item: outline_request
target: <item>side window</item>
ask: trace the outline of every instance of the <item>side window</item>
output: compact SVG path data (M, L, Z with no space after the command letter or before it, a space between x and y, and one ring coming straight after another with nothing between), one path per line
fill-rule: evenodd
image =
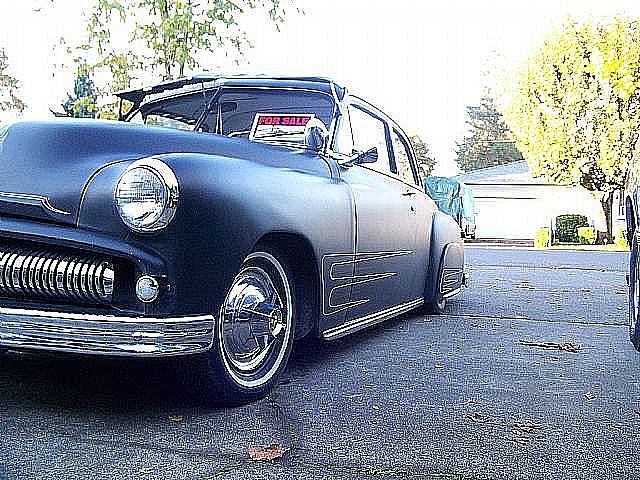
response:
M412 185L416 185L416 181L411 164L409 149L405 142L394 128L391 135L395 162L397 168L397 172L404 182Z
M355 106L349 105L349 113L353 138L353 149L360 152L367 151L373 147L377 148L378 156L377 162L365 165L368 167L379 172L387 174L391 173L384 122Z

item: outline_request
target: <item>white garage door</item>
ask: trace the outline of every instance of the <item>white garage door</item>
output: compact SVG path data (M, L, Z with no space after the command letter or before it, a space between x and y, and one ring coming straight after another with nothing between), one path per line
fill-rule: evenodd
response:
M488 239L534 239L538 228L548 225L549 219L541 199L497 198L476 198L476 237Z

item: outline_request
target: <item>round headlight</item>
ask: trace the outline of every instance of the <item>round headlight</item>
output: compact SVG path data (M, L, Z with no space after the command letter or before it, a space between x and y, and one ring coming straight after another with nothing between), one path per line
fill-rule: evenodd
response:
M131 229L138 232L150 232L159 230L166 227L174 217L179 197L179 192L177 178L171 169L163 162L153 157L136 161L129 166L121 176L117 184L115 194L116 207L123 222Z

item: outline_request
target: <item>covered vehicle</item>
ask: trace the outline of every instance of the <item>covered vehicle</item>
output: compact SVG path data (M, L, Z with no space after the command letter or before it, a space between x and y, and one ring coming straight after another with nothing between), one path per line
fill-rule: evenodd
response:
M461 182L451 178L435 176L428 176L423 179L426 193L433 199L440 210L454 218L459 225L461 230L461 234L465 237L475 239L476 235L475 210L475 203L472 189Z
M464 280L464 255L459 230L452 218L440 212L424 191L411 146L403 130L383 112L330 80L319 78L221 77L202 75L120 93L122 122L66 120L16 123L0 129L0 347L77 353L150 357L181 356L186 365L182 370L201 395L220 404L240 404L266 395L274 386L287 361L294 340L311 333L329 341L419 307L442 313L447 299L460 291Z

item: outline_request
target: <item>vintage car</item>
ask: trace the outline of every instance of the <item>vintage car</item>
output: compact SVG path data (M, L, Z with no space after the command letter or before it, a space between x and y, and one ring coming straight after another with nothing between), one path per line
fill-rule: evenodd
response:
M384 113L330 80L319 78L222 77L202 75L119 93L121 122L66 120L15 123L0 129L0 348L145 357L183 356L185 376L199 393L218 404L241 404L267 395L285 366L294 340L309 334L332 340L419 307L442 313L447 299L459 292L465 280L463 249L458 225L424 193L411 146L403 130Z

